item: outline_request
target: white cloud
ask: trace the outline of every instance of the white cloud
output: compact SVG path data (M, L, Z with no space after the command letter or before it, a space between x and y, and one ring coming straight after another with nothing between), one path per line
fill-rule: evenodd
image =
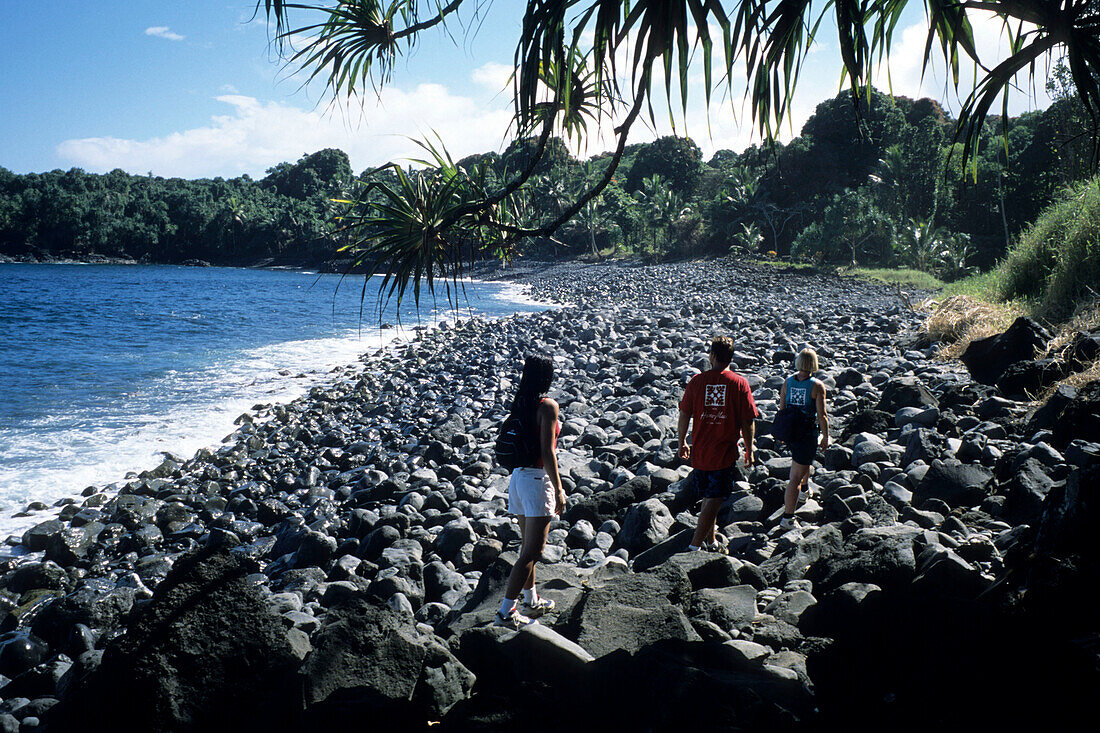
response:
M234 95L239 94L239 90L235 86L231 84L225 84L219 89L222 93Z
M940 100L950 109L957 111L960 100L964 100L974 87L975 65L963 53L959 73L959 89L956 95L937 46L933 45L928 70L923 70L923 60L928 31L927 19L902 30L900 40L892 50L889 65L889 81L894 94L916 98L929 97ZM970 11L968 15L974 30L975 46L980 60L989 67L993 67L1010 54L1009 39L1001 19L993 13L982 11ZM1015 79L1018 89L1010 93L1010 113L1015 114L1035 108L1048 106L1051 101L1045 93L1045 70L1041 61L1037 64L1035 88L1031 87L1026 72ZM885 63L879 68L875 85L882 89L888 88ZM1000 111L999 103L993 106L991 113L996 114ZM983 78L984 72L978 70L977 80Z
M473 70L470 77L475 83L493 94L510 89L510 79L513 72L513 67L495 62L489 62Z
M411 90L387 87L379 100L370 96L362 110L306 110L279 102L262 101L243 95L223 95L215 98L232 108L230 113L213 117L209 125L144 140L103 137L66 140L56 147L59 157L97 173L119 168L132 172L192 178L214 176L231 177L246 173L258 178L272 166L330 146L347 151L355 171L414 156L419 158L423 151L408 138L438 132L455 159L477 152L499 149L511 116L503 104L491 109L467 97L455 95L439 84L421 84Z
M179 41L184 40L185 37L179 34L172 32L168 26L147 27L144 32L146 36L152 36L162 38L173 41Z

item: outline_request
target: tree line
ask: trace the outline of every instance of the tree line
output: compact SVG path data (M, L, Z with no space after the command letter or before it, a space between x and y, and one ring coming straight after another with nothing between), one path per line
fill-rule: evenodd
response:
M313 265L332 258L336 248L333 199L342 196L355 181L346 153L330 148L304 157L294 164L282 163L268 170L265 178L257 181L246 175L230 179L217 178L192 180L133 175L117 169L103 175L88 173L79 168L21 175L0 168L0 254L17 259L49 261L59 259L92 260L105 257L157 263L178 263L193 259L219 264L284 264Z
M543 259L632 253L652 260L721 254L733 250L759 255L790 256L808 261L879 266L909 265L951 279L1000 260L1024 228L1067 186L1088 176L1091 152L1087 112L1066 81L1056 75L1049 88L1056 99L1049 108L1009 118L987 118L973 155L964 167L951 116L934 100L891 97L870 89L856 108L847 92L820 104L793 141L740 151L720 150L707 162L692 139L672 136L627 146L612 181L551 237L527 238L518 252ZM111 257L163 263L203 260L218 264L341 265L341 223L349 213L343 201L357 200L359 211L386 204L372 184L406 176L411 186L440 177L440 167L386 168L354 174L343 151L327 149L273 167L261 181L247 177L190 180L133 175L117 170L100 176L77 169L19 176L0 168L0 254L22 259ZM508 210L515 224L531 228L556 217L605 173L610 153L578 161L559 138L551 138L527 183L510 198ZM479 174L488 188L527 166L536 154L534 139L519 139L502 152L472 155L447 165ZM494 256L493 247L472 242L469 255Z

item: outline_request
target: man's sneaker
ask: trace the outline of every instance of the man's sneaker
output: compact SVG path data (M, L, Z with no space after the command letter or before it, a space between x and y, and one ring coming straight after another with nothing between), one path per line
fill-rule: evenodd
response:
M523 614L533 619L541 616L555 609L555 602L551 599L539 596L533 604L526 601L522 601L520 607Z
M703 551L727 555L729 554L728 549L724 546L716 542L714 543L705 543L699 548Z
M779 524L780 528L785 531L800 528L797 518L793 517L781 517Z
M494 626L502 627L517 630L527 625L538 624L537 620L528 617L520 613L517 609L513 608L511 612L506 616L502 615L499 611L495 614L494 622Z

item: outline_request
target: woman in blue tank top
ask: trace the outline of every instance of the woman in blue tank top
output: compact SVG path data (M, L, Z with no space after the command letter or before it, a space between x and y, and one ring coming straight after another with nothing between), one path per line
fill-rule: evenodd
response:
M789 377L782 388L779 406L781 410L787 405L799 408L803 413L804 420L798 436L788 443L791 450L792 462L789 481L784 496L784 514L780 524L785 529L797 526L794 516L800 493L808 483L810 471L818 445L818 431L820 430L820 447L823 451L829 444L828 420L825 401L826 391L824 384L812 376L819 368L817 353L808 347L800 352L795 362L796 374Z

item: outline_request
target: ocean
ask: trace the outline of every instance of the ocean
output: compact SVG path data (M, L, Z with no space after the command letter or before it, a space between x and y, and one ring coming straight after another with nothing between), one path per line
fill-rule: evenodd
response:
M45 510L28 517L13 517L33 500L51 505L86 488L121 481L128 472L154 468L166 452L186 458L202 447L216 447L235 427L232 421L257 403L289 402L316 385L332 381L340 368L359 366L361 356L379 350L394 338L413 339L416 327L430 327L443 318L494 317L543 310L546 306L525 299L521 287L500 283L467 282L456 314L443 296L422 299L418 313L411 299L399 309L378 307L380 277L367 280L364 300L364 278L297 271L131 265L0 264L0 539L52 516Z

